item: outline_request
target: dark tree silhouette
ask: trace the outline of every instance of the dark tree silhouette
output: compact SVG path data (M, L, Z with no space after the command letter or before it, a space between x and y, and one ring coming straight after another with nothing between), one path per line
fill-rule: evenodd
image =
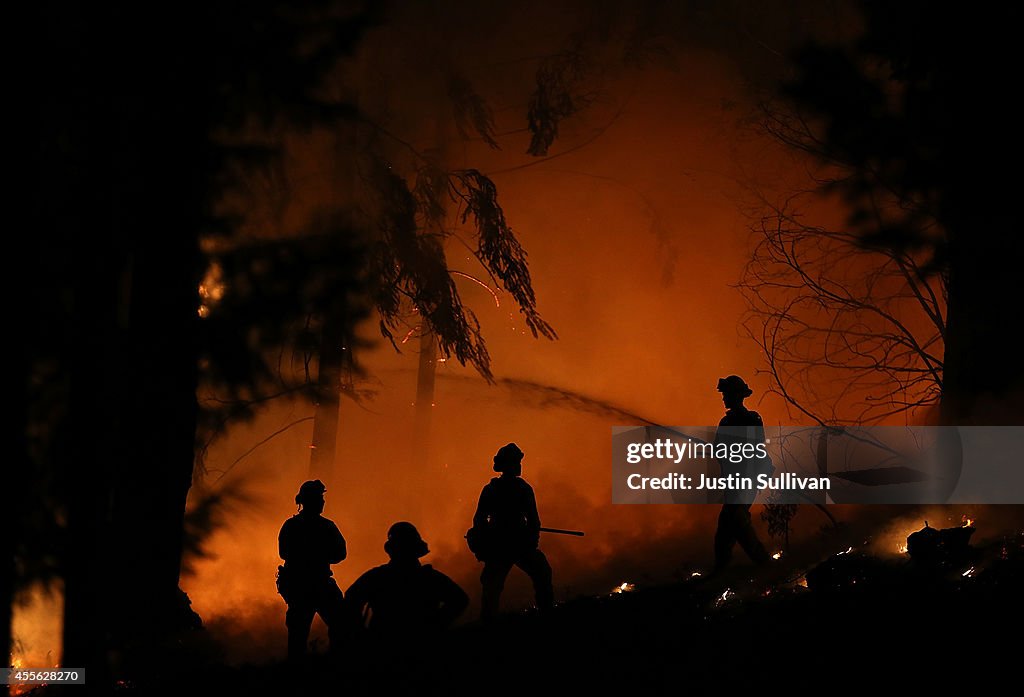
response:
M84 666L98 686L111 675L111 650L124 659L116 670L159 670L160 653L150 650L193 620L179 592L185 500L192 481L200 358L207 372L240 390L259 379L261 348L295 330L295 298L352 297L332 291L359 287L361 277L348 271L359 262L341 235L314 235L290 248L267 244L259 261L225 263L225 270L253 301L269 300L258 317L235 316L233 330L199 318L199 286L205 267L199 239L212 234L230 235L235 225L215 210L233 166L245 167L272 154L249 134L274 126L303 125L353 116L351 106L324 99L318 88L323 75L348 51L371 20L366 14L346 15L330 3L309 0L286 4L256 1L243 5L218 2L179 7L115 3L92 6L57 1L44 7L37 52L42 84L38 179L38 208L32 235L44 251L32 273L52 279L54 288L30 299L32 314L46 313L51 341L46 351L30 354L27 376L36 376L31 405L41 412L40 397L55 394L48 417L36 419L49 429L45 446L29 452L50 487L35 501L60 530L56 552L65 595L64 665ZM324 265L336 260L314 246L336 252L346 262L333 285L309 280L310 269L294 266L304 252ZM20 562L45 557L51 536L26 537ZM285 265L278 277L267 271Z
M1014 423L1022 419L1019 396L1024 388L1024 368L1005 330L1011 314L1007 305L1019 270L1020 248L1012 179L995 175L1007 158L1015 111L1006 81L1015 43L1008 7L986 4L953 10L920 1L894 4L868 0L862 3L865 30L858 40L838 45L808 44L796 57L797 76L782 89L782 100L766 107L766 129L783 143L813 156L829 168L821 189L842 195L850 212L841 240L826 235L822 245L849 241L880 252L867 284L892 276L903 285L886 293L915 303L934 318L923 334L894 327L893 320L880 315L886 301L869 296L864 308L854 305L864 299L863 284L848 297L826 276L817 276L807 264L830 263L821 259L809 261L786 242L792 234L813 245L816 228L794 223L790 209L768 218L765 230L769 255L792 254L781 263L790 267L794 293L816 296L821 304L821 318L810 322L816 331L827 314L840 321L831 337L847 342L842 348L858 365L876 365L879 380L893 380L889 396L878 403L896 407L929 402L941 388L940 415L945 423ZM792 345L792 336L774 337L768 326L763 346L770 352L781 345L780 359ZM793 321L788 304L775 304L772 315ZM804 320L781 326L783 333L806 331ZM971 50L951 51L950 45L971 45ZM781 372L782 389L795 389Z
M797 208L801 200L814 195L811 191L805 196L792 196L781 206L773 207L753 227L758 241L739 285L750 307L742 326L762 350L775 391L798 410L821 424L868 423L937 404L942 392L943 342L945 333L946 273L925 271L922 260L910 249L865 247L858 233L813 225Z
M278 394L319 395L313 370L330 318L332 335L346 341L375 306L385 335L392 338L399 313L412 305L432 328L441 351L490 375L488 357L475 318L459 299L438 238L422 227L424 213L446 196L476 233L480 262L520 305L534 334L554 336L536 309L524 252L508 227L492 181L476 170L460 169L438 176L426 165L413 181L397 176L382 158L367 158L366 182L374 215L361 219L341 207L319 213L295 235L252 237L236 206L251 175L273 172L285 133L316 128L341 128L367 119L323 85L376 17L343 12L336 3L308 0L288 4L269 1L245 4L215 3L163 12L123 3L88 9L55 2L39 46L52 68L42 105L38 205L39 247L51 252L45 274L56 281L32 300L26 316L57 318L24 357L29 390L36 424L47 424L46 452L30 451L43 489L33 501L42 518L20 517L37 534L12 555L21 574L0 574L6 609L15 586L46 574L25 561L54 559L65 590L64 663L88 668L91 680L101 684L115 671L159 673L173 656L154 649L176 632L193 626L195 619L178 587L184 546L196 547L196 527L183 525L196 445L231 419L244 417ZM473 127L487 129L485 115L462 88ZM289 350L303 359L298 371L281 371L277 358ZM217 396L199 409L195 393L200 384ZM124 659L116 668L107 663L112 650Z
M348 71L339 72L330 88L360 106L360 121L343 127L335 137L341 199L352 211L371 254L370 282L382 333L396 348L414 338L420 353L413 452L425 455L436 360L452 358L474 367L488 381L492 380L489 355L474 312L462 301L456 281L467 274L449 269L446 257L453 236L476 257L480 269L465 269L517 303L533 336L555 337L537 311L525 254L505 218L494 182L484 173L460 163L453 147L458 139L478 139L494 150L506 136L518 136L520 131L498 134L492 109L478 87L487 85L490 68L462 51L466 7L412 6L403 8L395 23L413 22L423 30L415 36L402 35L399 44L386 30L369 39ZM545 155L556 138L559 123L583 109L597 95L610 65L640 65L665 52L657 41L656 22L632 19L614 30L616 10L608 7L588 8L562 51L536 59L535 89L524 114L531 134L530 154ZM319 335L318 349L305 352L317 384L313 398L317 406L311 454L311 477L328 479L333 469L340 394L358 397L353 385L360 369L353 362L354 337L344 334L331 316L315 316L310 328ZM407 107L396 114L393 99ZM283 189L295 186L285 174Z

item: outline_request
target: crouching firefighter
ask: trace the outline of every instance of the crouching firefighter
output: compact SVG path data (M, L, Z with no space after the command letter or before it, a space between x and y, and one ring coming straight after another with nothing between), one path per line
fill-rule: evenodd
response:
M325 505L324 495L326 488L320 480L304 482L294 500L299 507L298 513L284 522L279 535L279 554L285 563L278 567L278 590L287 604L286 623L288 634L288 660L301 660L305 655L312 622L315 614L319 614L328 628L331 652L335 653L340 649L345 618L343 594L334 580L331 565L341 562L347 557L346 542L335 523L321 515Z

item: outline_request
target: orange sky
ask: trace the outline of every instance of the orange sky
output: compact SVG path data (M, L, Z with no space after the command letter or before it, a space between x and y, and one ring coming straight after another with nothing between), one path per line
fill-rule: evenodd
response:
M493 176L508 220L527 250L540 312L560 335L554 342L532 338L506 294L499 309L487 292L462 278L456 283L482 324L496 375L575 392L666 424L715 424L723 412L715 381L730 372L744 375L755 391L753 401L768 423L790 423L778 401L766 398L758 350L737 327L745 305L734 285L751 250L747 216L756 190L770 195L805 177L801 165L749 126L755 94L783 69L780 53L814 28L820 8L809 2L805 13L740 2L675 13L664 27L672 57L636 70L600 54L595 103L563 124L549 160L540 163L526 155L525 110L538 57L566 48L575 32L595 33L589 4L517 3L493 12L469 2L445 4L446 17L432 16L427 4L402 6L362 44L347 88L371 118L422 150L444 141L449 167L475 167ZM541 542L554 567L557 598L604 591L621 582L664 580L708 565L717 507L610 505L610 428L623 420L545 400L550 394L487 384L471 369L449 362L439 367L429 453L411 453L417 358L413 341L400 356L378 335L373 320L362 333L377 344L360 357L367 374L360 386L378 393L364 404L342 404L336 472L327 495L327 510L349 542L350 556L335 572L343 590L368 567L387 561L382 546L388 526L399 519L415 522L433 551L425 560L453 576L478 600L480 568L462 540L497 447L514 440L525 451L524 476L534 485L545 525L586 530L584 539L547 536ZM276 536L283 520L294 512L293 495L308 473L311 422L305 422L258 448L218 481L219 472L267 435L313 411L306 403L277 403L251 423L237 426L209 452L205 485L242 491L248 500L225 510L225 525L209 542L211 557L195 561L196 573L182 580L195 608L221 636L246 635L235 658L278 655L284 645L284 604L275 592ZM286 229L297 230L316 207L336 202L338 165L323 134L289 138ZM501 152L456 137L437 65L466 75L494 107ZM505 608L522 607L530 600L526 581L513 571L504 598ZM479 275L479 265L453 240L447 247L451 269ZM279 234L258 195L247 204L255 230ZM624 4L612 26L621 27L636 19ZM821 524L811 510L802 516L811 528Z
M540 311L560 335L554 342L532 338L506 295L497 309L488 292L461 278L459 291L481 320L497 378L514 378L583 394L666 424L715 424L723 412L715 381L728 373L744 374L755 390L755 403L769 422L786 421L776 401L758 402L768 383L754 372L760 366L757 348L737 329L744 302L733 288L750 251L745 208L752 201L748 187L766 187L795 166L775 145L737 122L750 114L751 101L738 67L707 48L676 49L673 69L617 70L602 82L602 97L582 116L566 122L552 155L594 139L571 154L521 169L504 171L533 161L525 155L526 133L501 137L502 152L455 141L448 153L453 167L472 166L493 174L507 217L528 252ZM430 454L411 453L417 357L413 341L399 354L377 337L377 347L361 356L367 375L363 385L378 395L362 405L342 404L337 471L329 491L326 515L335 519L349 543L350 558L335 568L342 589L369 567L386 561L382 546L388 525L403 518L416 524L434 551L426 560L454 577L477 598L479 567L462 540L497 447L514 440L525 450L524 476L535 486L544 524L587 531L585 539L545 536L541 544L553 563L558 598L605 590L622 581L662 580L708 565L716 507L617 507L610 505L610 427L623 420L556 404L542 404L537 392L487 384L472 370L450 362L439 367ZM224 481L248 491L255 502L233 510L209 546L216 556L197 563L197 574L184 582L197 610L223 632L247 631L246 645L255 656L283 641L283 604L273 588L277 530L294 508L291 497L308 472L310 422L285 432L241 461ZM313 412L304 404L272 407L253 423L238 427L210 455L207 466L218 471L272 431ZM296 143L291 166L294 185L288 219L298 221L332 188L319 178L318 138ZM420 85L387 100L402 105L389 128L424 148L436 141L436 133L405 116L439 109ZM513 79L499 82L497 131L522 129L531 62ZM479 275L479 265L454 241L448 247L450 268ZM529 603L528 585L515 571L505 593L506 608ZM385 63L400 73L395 84L408 84L402 56ZM375 320L363 334L375 338Z

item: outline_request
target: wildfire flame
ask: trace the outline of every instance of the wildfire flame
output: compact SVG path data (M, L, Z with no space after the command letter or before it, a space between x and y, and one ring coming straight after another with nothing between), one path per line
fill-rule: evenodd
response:
M774 560L778 560L782 558L783 554L783 552L782 551L778 551L773 554L772 554L771 558Z
M695 571L691 573L690 578L697 578L702 576L702 573L699 571Z
M906 543L901 543L897 545L897 550L899 554L904 554L908 553L908 547Z
M29 694L38 688L47 684L45 683L21 683L15 682L8 687L9 693L12 697ZM24 659L11 653L10 658L9 667L14 671L25 668L25 663ZM60 664L56 663L49 668L56 669L60 668Z
M635 584L624 582L612 589L612 594L620 594L635 591Z
M843 555L848 554L853 551L854 548L851 546L845 550L841 552L838 552L837 555Z
M198 288L198 292L201 302L197 310L199 317L204 318L208 317L212 308L223 298L226 287L222 277L222 270L219 264L213 263L208 268L204 278Z
M975 527L975 520L965 515L962 518L962 527Z
M966 570L962 573L962 577L967 578L972 577L976 571L975 567L972 566Z

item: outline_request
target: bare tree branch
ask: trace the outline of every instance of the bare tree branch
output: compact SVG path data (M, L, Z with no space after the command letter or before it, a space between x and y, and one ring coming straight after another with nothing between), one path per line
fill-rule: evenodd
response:
M738 286L749 304L742 326L764 353L775 392L799 412L823 425L875 422L937 403L942 389L945 276L923 273L920 260L909 250L865 247L857 233L812 225L804 221L798 205L815 192L801 192L767 209L752 227L758 241Z

